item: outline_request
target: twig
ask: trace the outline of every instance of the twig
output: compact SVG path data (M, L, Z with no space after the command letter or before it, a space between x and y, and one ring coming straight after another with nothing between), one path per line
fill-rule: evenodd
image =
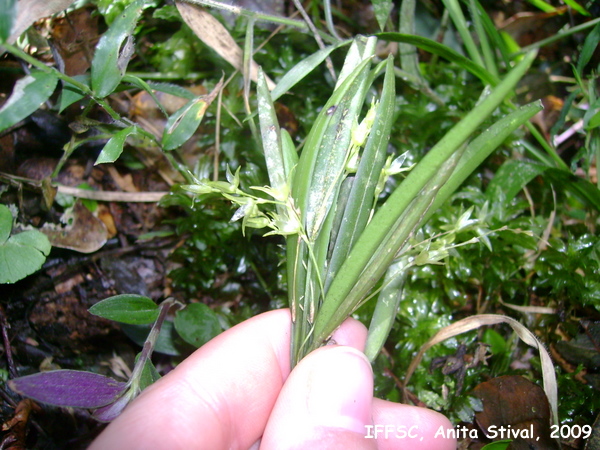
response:
M14 362L10 341L8 334L8 325L3 307L0 304L0 324L7 362L9 373L12 379L18 376Z
M58 185L57 188L59 193L70 195L79 198L102 201L115 202L157 202L170 192L167 191L149 192L136 192L132 193L128 192L98 191L94 191L68 186Z

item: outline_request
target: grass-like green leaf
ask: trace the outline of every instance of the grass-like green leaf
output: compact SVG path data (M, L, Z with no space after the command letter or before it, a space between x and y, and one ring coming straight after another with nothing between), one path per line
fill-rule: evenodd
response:
M400 248L390 245L403 245L404 230L395 227L404 227L417 216L419 220L423 219L430 204L423 208L423 201L433 202L435 195L430 195L433 191L437 192L434 181L441 177L441 173L449 170L448 162L475 130L509 94L535 58L535 53L529 53L483 101L444 136L429 152L381 207L360 237L332 283L327 293L315 322L314 335L316 347L325 341L350 313L355 309L385 272L393 257Z
M392 59L388 58L382 94L372 129L364 149L348 199L345 209L341 211L340 225L330 259L325 284L326 289L348 255L352 247L366 226L369 218L374 201L374 194L387 154L387 146L394 118L395 104L395 85L394 68Z
M288 177L285 171L286 166L284 162L285 158L283 152L283 147L280 129L275 110L263 71L259 69L257 86L258 108L258 112L263 149L271 188L277 190L286 185Z
M537 102L521 108L504 117L482 133L468 145L454 170L447 181L438 191L429 209L424 215L422 222L425 223L428 219L450 196L479 165L517 128L542 109L541 104ZM385 277L382 290L379 295L374 313L371 322L365 350L365 354L372 360L376 357L388 336L395 318L405 275L394 266L391 266ZM498 201L499 196L493 200Z
M481 67L485 67L483 59L479 51L479 48L472 37L470 28L458 0L442 0L457 30L461 37L468 54L473 62Z
M393 6L392 0L372 0L373 8L377 22L378 22L379 28L383 31L386 25L389 16Z
M123 294L107 298L93 305L89 310L90 313L107 319L123 323L135 325L140 325L152 323L157 319L159 312L159 307L149 298L144 296L132 294Z
M214 311L204 304L200 303L193 303L188 305L183 309L178 311L175 316L174 325L177 332L186 342L197 348L203 345L221 332L221 327L217 316Z
M0 131L4 130L14 125L27 117L37 110L52 94L56 87L58 79L52 72L34 71L21 79L15 84L12 94L4 104L0 110Z
M342 46L347 45L353 41L348 40L323 49L316 52L298 63L283 76L271 93L272 101L276 100L288 91L305 77L320 64L336 49Z
M589 62L600 42L600 22L592 29L586 38L579 57L577 64L576 69L579 74L583 74L583 71Z
M102 98L112 94L121 81L133 51L132 35L142 11L146 5L146 0L136 0L128 6L118 18L113 22L108 30L101 38L96 48L91 68L92 89L97 97Z
M424 50L442 57L456 64L471 73L478 78L485 84L494 86L498 84L499 79L489 72L482 66L465 57L448 47L433 40L420 36L409 35L397 33L379 33L375 36L383 40L406 43L414 45Z
M125 142L128 137L137 133L137 126L130 126L116 133L107 143L104 147L96 160L95 164L107 163L111 163L117 160L122 153Z
M295 204L301 212L305 236L289 238L287 246L288 275L292 281L289 292L294 323L293 352L295 362L299 361L300 350L298 346L302 346L312 322L316 305L320 296L329 241L334 215L332 209L338 194L343 178L353 127L358 119L368 84L370 72L369 67L374 49L375 39L358 38L352 45L338 81L338 86L318 116L308 136L293 177L292 193Z

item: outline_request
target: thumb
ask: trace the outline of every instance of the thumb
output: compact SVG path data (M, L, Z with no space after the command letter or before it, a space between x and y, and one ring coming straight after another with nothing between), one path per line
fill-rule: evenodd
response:
M302 360L292 372L283 387L270 417L261 442L261 449L312 448L348 448L365 449L376 448L372 439L365 439L365 425L372 425L373 377L371 366L365 356L359 351L351 347L343 346L326 346L315 351Z

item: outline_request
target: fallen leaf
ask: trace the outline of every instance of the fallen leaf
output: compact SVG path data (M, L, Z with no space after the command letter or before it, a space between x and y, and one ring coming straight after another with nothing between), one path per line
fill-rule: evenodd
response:
M199 38L207 45L214 50L223 58L239 71L243 72L243 52L232 37L229 32L219 21L203 8L183 2L176 2L177 7L183 19ZM255 61L252 61L250 71L250 77L256 84L258 73L258 66ZM270 90L274 89L275 85L272 80L267 78L267 85Z
M10 36L7 41L12 43L30 26L35 22L43 18L51 16L69 7L75 0L19 0L17 7L17 16Z
M472 395L480 399L483 405L483 410L475 413L475 422L486 435L490 429L499 433L500 427L510 427L511 431L519 430L519 436L514 439L509 448L514 449L524 448L534 450L550 450L559 448L556 442L550 438L550 409L548 401L543 389L534 383L520 376L501 376L480 384L472 391ZM496 439L514 438L514 434L501 436L497 434Z
M107 242L108 234L106 227L102 221L97 218L78 200L73 207L71 214L72 223L62 228L59 226L47 224L39 230L46 235L54 247L65 248L83 253L91 253L101 248Z

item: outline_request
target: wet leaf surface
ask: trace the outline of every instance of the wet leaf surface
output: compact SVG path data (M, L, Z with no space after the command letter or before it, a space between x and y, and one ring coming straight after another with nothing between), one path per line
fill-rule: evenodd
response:
M483 411L475 412L475 421L484 434L493 436L500 439L512 438L516 435L509 435L499 436L500 427L510 428L518 435L508 448L515 449L559 449L558 445L550 436L550 411L547 399L542 388L520 376L502 376L480 384L473 390L472 394L481 400L483 405Z

